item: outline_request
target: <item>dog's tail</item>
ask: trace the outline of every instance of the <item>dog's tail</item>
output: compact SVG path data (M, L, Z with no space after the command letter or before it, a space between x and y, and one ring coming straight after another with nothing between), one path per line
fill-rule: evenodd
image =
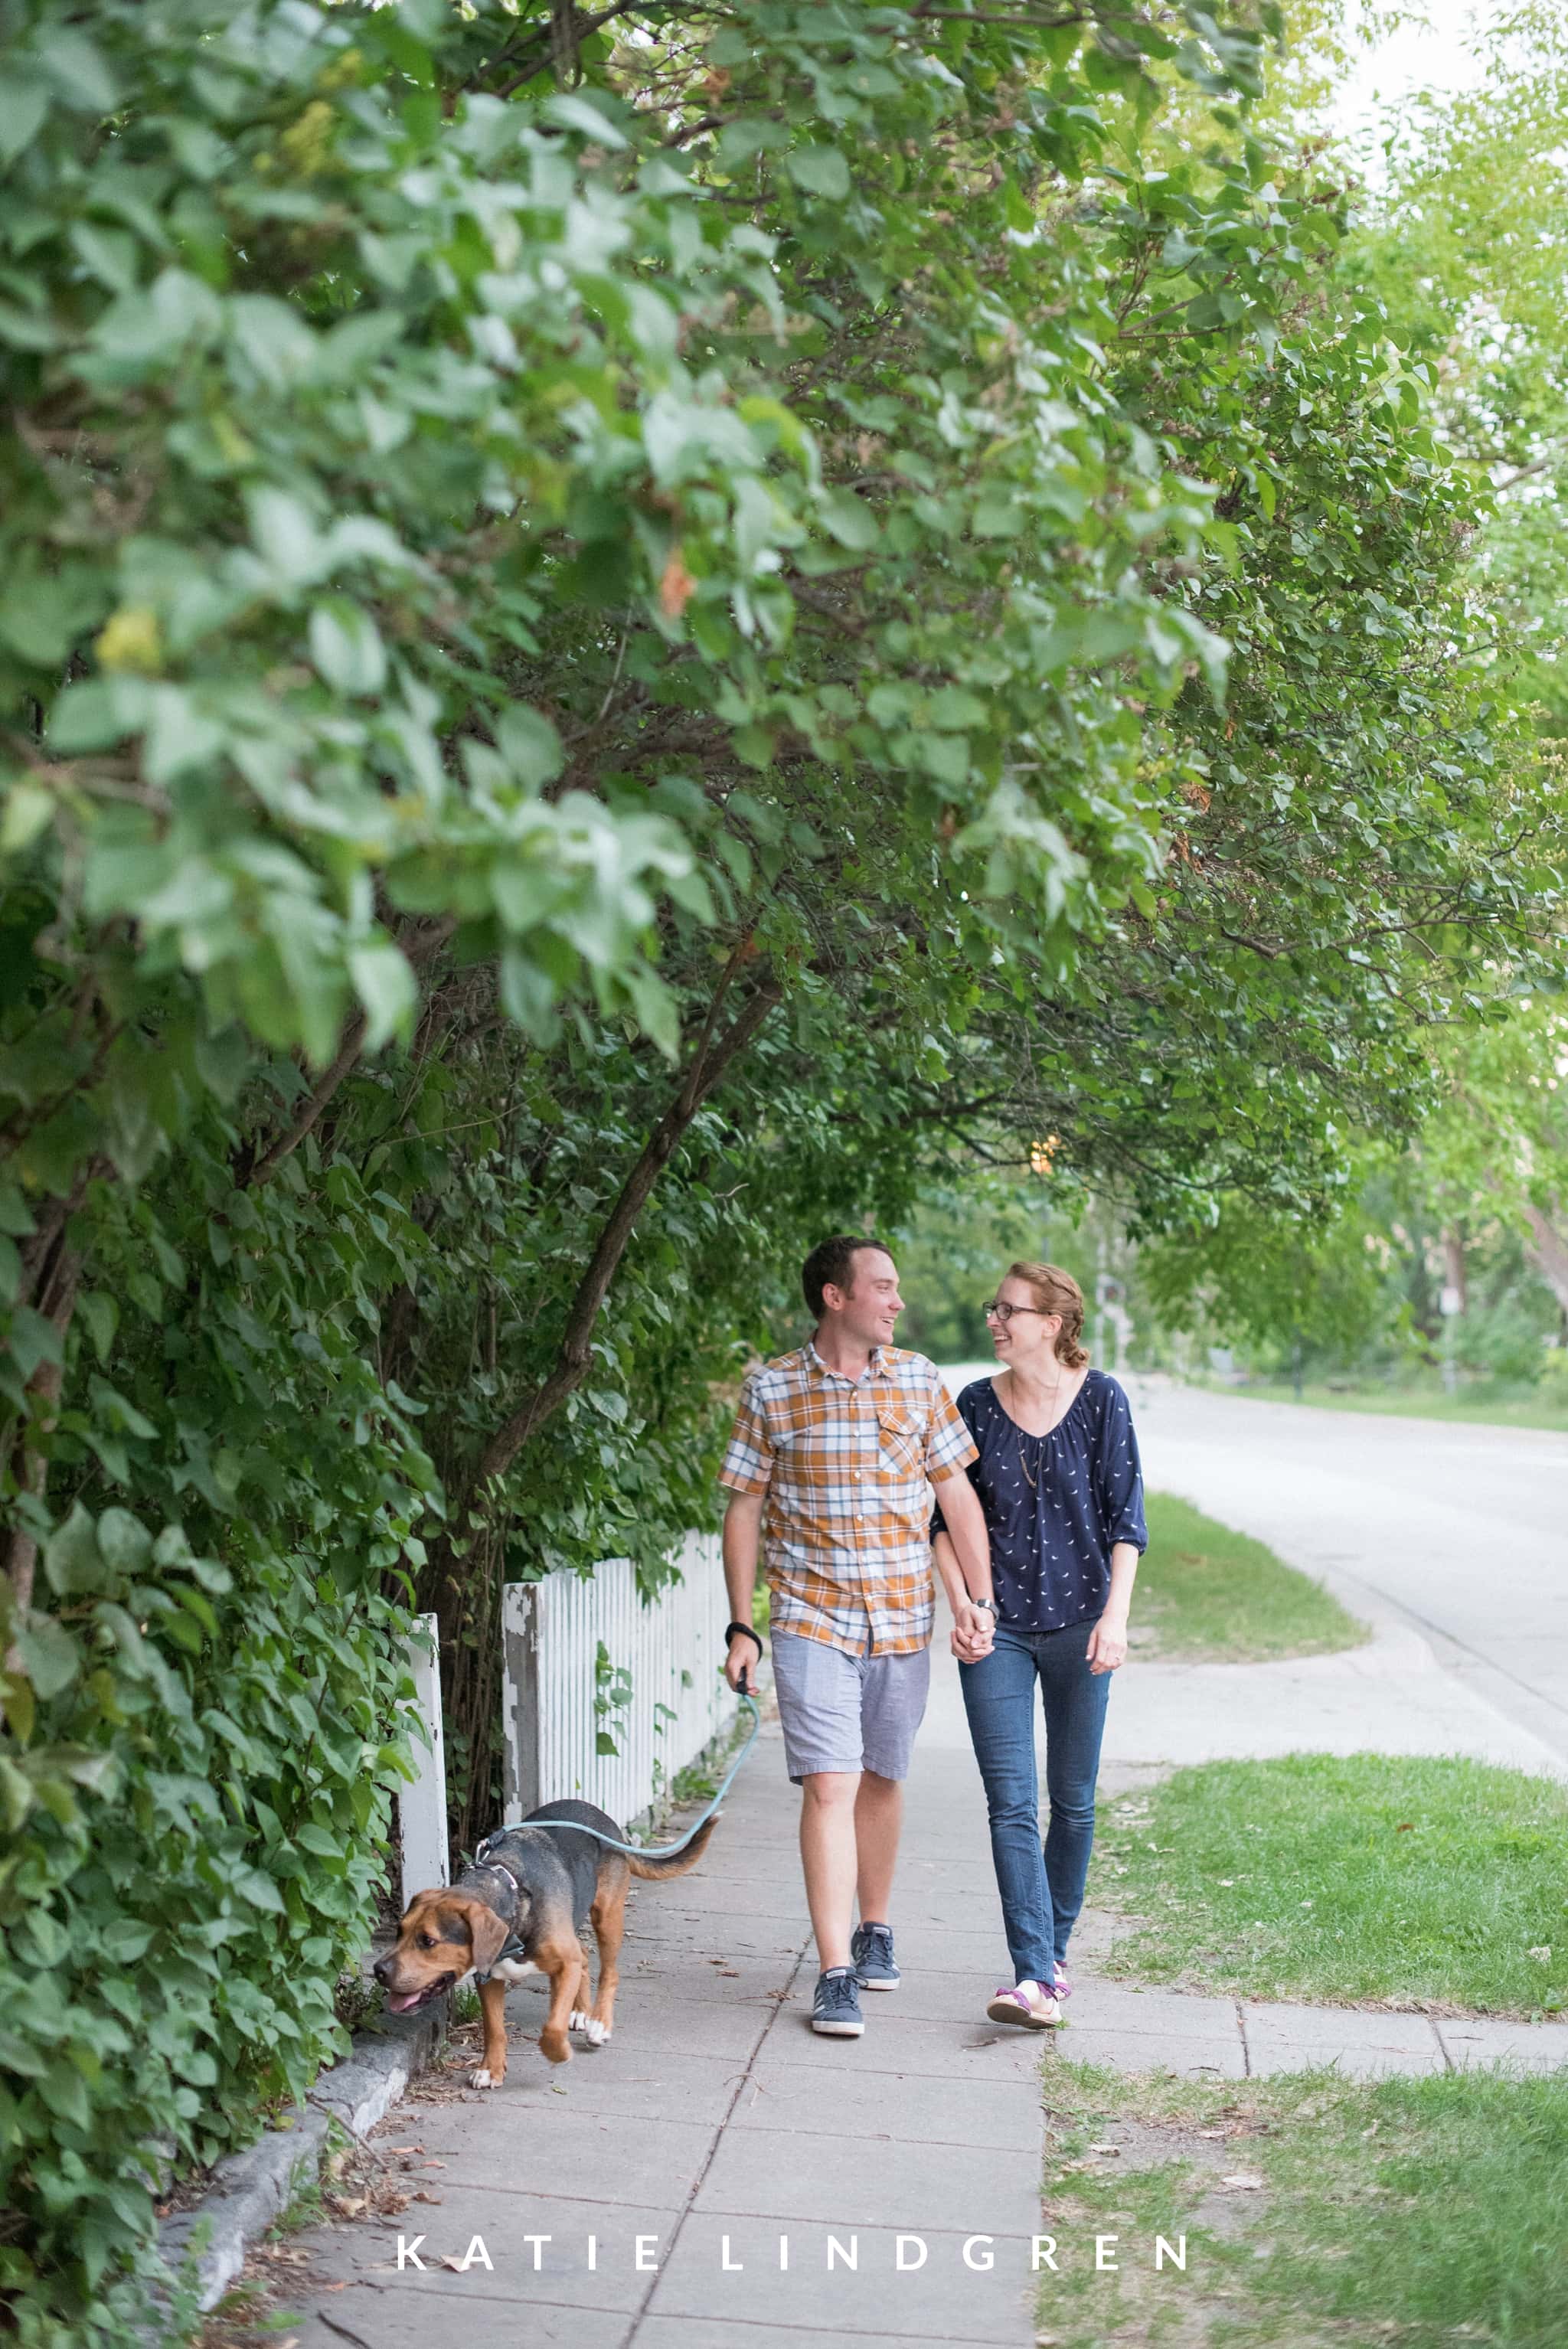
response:
M630 1872L634 1878L661 1879L675 1878L689 1870L702 1857L717 1820L716 1815L705 1823L683 1850L662 1857L633 1857L629 1858Z

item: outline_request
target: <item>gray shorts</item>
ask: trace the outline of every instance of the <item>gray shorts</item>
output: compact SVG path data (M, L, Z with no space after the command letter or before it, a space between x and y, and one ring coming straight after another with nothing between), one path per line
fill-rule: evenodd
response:
M854 1773L865 1769L897 1781L907 1775L913 1742L925 1710L930 1675L930 1647L913 1653L854 1656L798 1633L775 1630L771 1641L772 1664L789 1774L794 1784L812 1773Z

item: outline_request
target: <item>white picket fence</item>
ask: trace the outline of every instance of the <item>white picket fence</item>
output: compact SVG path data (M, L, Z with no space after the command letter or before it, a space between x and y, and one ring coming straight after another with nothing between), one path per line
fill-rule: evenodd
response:
M682 1578L645 1603L630 1560L603 1561L589 1579L563 1571L539 1582L507 1586L503 1607L504 1819L516 1820L547 1801L575 1795L598 1805L625 1826L643 1819L676 1774L735 1723L738 1701L721 1676L727 1609L717 1536L688 1534L677 1561ZM432 1736L429 1749L415 1744L416 1779L398 1797L404 1903L418 1889L449 1881L439 1679L433 1615L418 1619L409 1655L420 1710ZM597 1751L601 1733L614 1740L613 1754Z
M407 1655L418 1709L430 1741L428 1746L413 1740L411 1752L417 1777L397 1797L403 1906L407 1906L415 1892L449 1882L443 1731L436 1615L417 1617Z
M507 1586L503 1611L504 1669L505 1816L513 1820L547 1801L573 1795L594 1803L627 1826L646 1813L673 1777L735 1722L738 1702L721 1676L727 1609L717 1536L689 1534L677 1561L681 1578L645 1602L639 1595L634 1565L624 1558L602 1562L590 1578L559 1571L536 1583ZM597 1751L601 1733L614 1741L614 1753Z

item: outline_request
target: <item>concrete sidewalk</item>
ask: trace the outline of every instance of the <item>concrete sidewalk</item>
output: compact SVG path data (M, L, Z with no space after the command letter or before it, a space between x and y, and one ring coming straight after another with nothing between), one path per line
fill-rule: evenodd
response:
M1335 1593L1367 1623L1371 1636L1364 1645L1343 1651L1249 1664L1146 1661L1136 1656L1108 1712L1102 1762L1102 1795L1139 1771L1146 1775L1216 1760L1269 1758L1293 1752L1454 1754L1535 1775L1564 1777L1568 1768L1559 1752L1440 1665L1427 1640L1378 1602L1339 1590Z
M870 2349L922 2341L1021 2345L1034 2341L1031 2237L1040 2230L1041 2040L986 2022L985 1998L1006 1971L979 1782L967 1744L948 1744L957 1688L950 1667L917 1759L895 1918L903 1984L896 1994L866 1999L867 2032L859 2043L820 2039L808 2027L816 1974L797 1856L798 1792L788 1785L778 1731L765 1731L702 1868L677 1883L634 1887L616 2033L610 2044L552 2071L535 2046L543 1994L526 1984L511 1995L511 2069L500 2093L432 2091L398 2107L374 2141L423 2148L410 2178L434 2197L393 2220L318 2228L296 2239L316 2277L341 2288L302 2297L301 2349L394 2349L459 2333L467 2349L554 2342L573 2349L823 2349L851 2334ZM423 2233L427 2272L396 2270L397 2239ZM494 2270L442 2271L441 2256L461 2257L480 2234Z
M1031 2238L1041 2230L1041 2065L1056 2055L1233 2079L1334 2062L1358 2076L1502 2062L1531 2067L1568 2064L1568 2026L1435 2023L1421 2015L1239 2002L1130 1988L1094 1977L1111 1923L1085 1915L1069 2030L1044 2040L988 2023L985 1998L1008 1973L977 1774L942 1633L930 1708L916 1756L894 1920L904 1983L894 1995L866 1998L867 2031L860 2042L820 2040L807 2027L815 1974L796 1848L797 1805L776 1731L763 1734L702 1868L673 1884L634 1887L615 2038L556 2072L537 2053L542 1989L513 1992L511 2069L500 2093L461 2091L462 2071L417 2091L375 2134L378 2147L415 2147L398 2183L427 2195L397 2219L320 2228L296 2239L315 2281L298 2296L301 2349L405 2349L457 2334L468 2349L554 2342L573 2349L819 2349L853 2335L869 2349L940 2339L959 2348L1033 2343ZM397 2268L397 2238L420 2236L425 2271ZM1139 1711L1140 1671L1117 1690L1111 1714ZM452 2272L479 2235L491 2263ZM1093 2262L1094 2245L1062 2242L1058 2259Z

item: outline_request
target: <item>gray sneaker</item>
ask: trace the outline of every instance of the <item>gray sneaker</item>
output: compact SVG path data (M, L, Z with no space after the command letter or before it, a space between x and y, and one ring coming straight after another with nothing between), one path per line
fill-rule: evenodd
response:
M821 1972L817 1984L811 2023L812 2031L828 2035L853 2037L861 2035L864 2028L854 1974L851 1968L833 1968Z
M858 1925L851 1937L851 1961L856 1982L862 1990L894 1991L902 1979L893 1953L893 1937L891 1928L882 1923Z

